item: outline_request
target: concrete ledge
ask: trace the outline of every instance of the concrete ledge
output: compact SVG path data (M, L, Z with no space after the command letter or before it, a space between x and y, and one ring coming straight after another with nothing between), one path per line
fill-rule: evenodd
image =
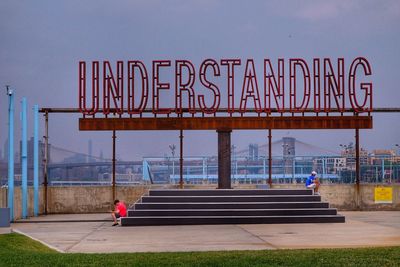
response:
M48 189L48 214L74 214L108 212L111 210L113 202L112 197L112 186L50 186ZM340 211L352 211L356 210L371 211L400 211L400 184L384 185L393 187L393 203L385 204L377 204L374 200L374 188L384 184L361 184L358 191L355 184L326 184L322 178L322 185L320 189L322 201L330 203L330 207L336 208ZM129 205L134 203L140 199L142 195L148 193L149 189L170 189L177 188L178 185L140 185L136 186L116 186L116 198L123 201ZM17 220L21 218L21 192L20 187L15 187L14 218ZM271 189L304 189L304 184L273 184ZM215 189L216 184L207 184L205 185L184 185L185 189ZM236 189L257 189L261 185L251 184L231 184ZM29 188L28 213L29 216L33 216L33 190ZM39 213L44 214L44 190L41 186L39 196ZM4 188L0 188L0 206L6 207L5 199L8 191Z
M11 228L9 227L0 227L0 235L3 234L7 234L11 233Z

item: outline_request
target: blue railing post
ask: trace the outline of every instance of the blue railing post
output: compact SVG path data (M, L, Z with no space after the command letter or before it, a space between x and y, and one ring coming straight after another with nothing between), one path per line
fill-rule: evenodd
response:
M22 106L21 119L22 123L21 127L22 131L22 135L21 140L22 144L21 159L22 171L21 169L22 177L22 186L21 184L22 190L22 218L27 218L27 213L28 213L27 209L28 197L27 176L27 102L25 97L23 97L21 102Z
M34 167L33 179L34 193L34 216L38 216L39 212L39 143L38 134L39 130L38 119L38 109L39 111L38 105L34 105L34 145L33 143L34 149L34 163L33 161Z
M8 206L10 210L10 221L14 221L14 97L12 89L7 86L7 94L9 97L9 106L8 113L9 117L8 122L9 131L8 136Z

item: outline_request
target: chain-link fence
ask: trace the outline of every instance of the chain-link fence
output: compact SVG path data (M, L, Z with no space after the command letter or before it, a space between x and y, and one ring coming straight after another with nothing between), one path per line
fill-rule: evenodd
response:
M323 183L354 183L356 178L356 161L354 157L327 156L278 156L272 158L272 183L303 183L313 170L317 172L319 177ZM82 157L73 160L57 162L53 160L48 165L48 181L50 185L111 185L113 173L112 161L108 159ZM144 158L140 161L117 161L115 171L116 183L130 185L147 183L162 184L178 184L180 179L180 161L178 157L153 157ZM362 183L400 183L400 156L360 156L360 177ZM266 184L269 179L269 158L261 157L233 157L231 163L231 179L233 183L244 184ZM185 157L183 164L183 178L185 184L218 184L218 157L205 157ZM20 180L20 175L16 170L15 181L17 185ZM43 165L41 165L41 182L43 182ZM2 186L6 185L7 179L2 179Z
M272 157L272 179L273 183L303 183L313 170L318 173L318 177L325 183L354 183L356 178L356 159L353 157L312 156L281 157ZM387 157L365 156L360 159L360 164L361 182L368 183L400 183L400 156ZM269 178L269 159L264 157L253 158L247 157L232 158L232 162L231 178L233 183L256 184L266 183ZM218 165L217 158L213 157L196 157L192 158L185 158L183 166L183 176L184 182L188 184L211 183L217 183L218 177ZM179 183L180 175L179 158L173 158L160 159L153 158L146 158L142 160L146 163L145 178L152 177L152 182L157 183Z
M273 183L303 183L313 170L317 172L320 179L325 183L354 183L356 178L356 161L354 157L311 156L281 157L272 157L272 179ZM144 158L142 162L119 163L116 176L117 183L144 183L167 184L175 184L179 183L180 177L180 160L176 157L170 157L158 158L154 157L152 158ZM361 182L366 183L400 183L400 156L387 157L365 156L360 159L360 164ZM232 165L231 178L233 183L246 184L262 184L267 182L269 178L269 162L268 158L262 157L255 158L245 157L232 158L231 167ZM218 161L216 157L188 157L184 159L182 172L185 184L217 184L218 180ZM102 174L98 174L98 177L102 177L104 182L111 180L110 167Z

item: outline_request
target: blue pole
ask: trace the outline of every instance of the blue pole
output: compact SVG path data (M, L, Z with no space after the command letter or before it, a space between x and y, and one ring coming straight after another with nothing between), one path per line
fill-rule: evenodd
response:
M8 146L9 144L8 151L8 187L8 206L10 210L10 221L14 221L14 96L12 90L7 87L7 93L9 97L9 107L8 111L9 115L8 128L9 126Z
M34 216L38 216L39 212L39 146L38 133L39 129L38 122L38 109L39 111L38 105L34 105L34 175L33 179L34 179L33 183L34 187Z
M21 102L22 106L21 118L22 124L22 135L21 139L22 145L21 157L22 177L22 218L27 218L27 206L28 198L27 177L27 102L25 97L23 97Z

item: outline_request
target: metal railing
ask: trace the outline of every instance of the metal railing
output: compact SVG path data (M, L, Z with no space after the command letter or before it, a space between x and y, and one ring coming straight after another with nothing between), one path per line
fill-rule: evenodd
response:
M354 183L356 175L355 157L330 156L273 156L272 161L272 183L303 183L314 169L323 183ZM178 184L180 179L179 157L152 157L137 161L117 162L116 169L116 183L122 185L133 185L150 183L163 184ZM76 163L54 164L48 165L49 185L110 185L112 181L112 165L107 160L106 162ZM392 156L362 156L360 163L361 183L400 183L400 155ZM231 160L231 179L233 183L256 184L266 183L269 177L268 158L263 156L257 157L235 157ZM186 184L217 184L218 162L216 157L204 156L202 157L185 157L183 164L183 179ZM21 175L17 173L14 177L16 187L21 184ZM7 177L5 176L0 179L1 186L7 185ZM32 185L31 169L28 169L28 184Z

